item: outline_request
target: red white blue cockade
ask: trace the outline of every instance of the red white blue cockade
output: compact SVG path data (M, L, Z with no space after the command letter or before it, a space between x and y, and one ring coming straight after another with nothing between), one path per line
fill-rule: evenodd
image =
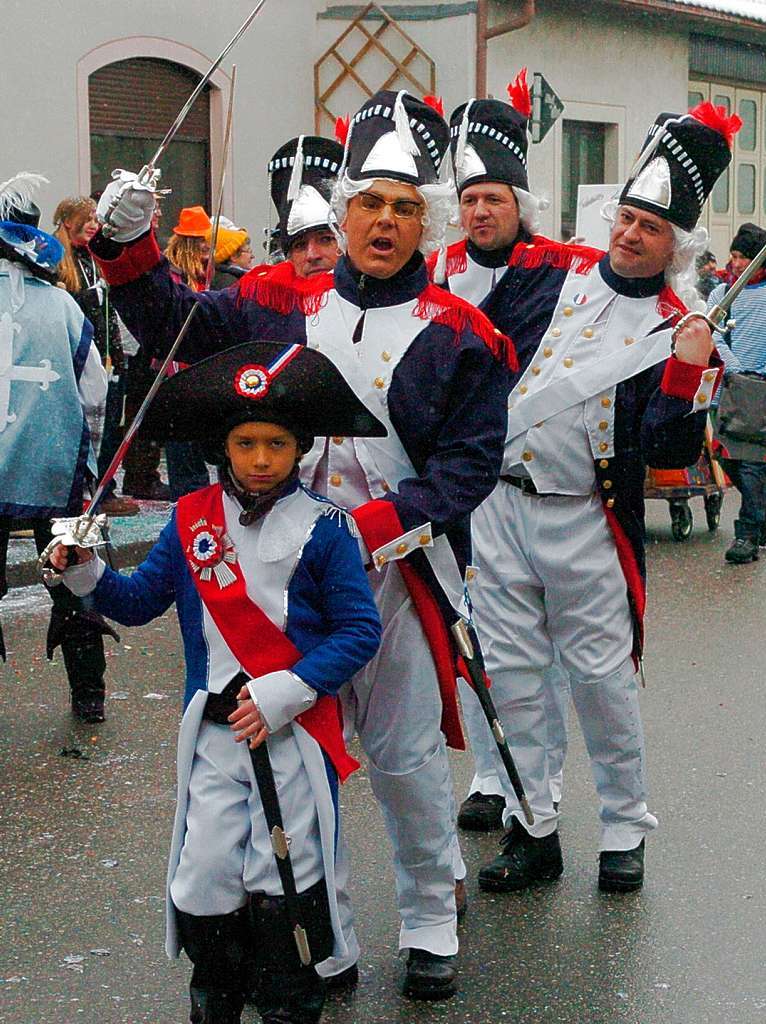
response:
M243 397L258 400L264 398L268 393L272 382L287 365L297 356L304 346L300 344L293 344L285 349L267 366L256 364L250 364L242 366L236 371L234 379L234 390Z
M214 577L221 589L236 581L236 575L228 566L237 562L236 548L222 526L211 525L204 517L191 524L191 539L185 550L191 567L195 573L199 573L201 581L208 582Z

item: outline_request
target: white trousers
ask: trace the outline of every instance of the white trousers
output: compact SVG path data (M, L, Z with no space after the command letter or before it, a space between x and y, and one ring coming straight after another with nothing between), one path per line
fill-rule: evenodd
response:
M495 742L484 713L472 687L460 677L458 681L462 712L470 750L474 760L475 771L468 790L468 795L475 793L486 795L506 796L502 780L505 774L497 755ZM546 712L547 750L549 780L553 802L560 803L563 787L563 770L568 744L568 718L570 698L569 676L562 668L559 655L556 651L554 663L543 672L543 688ZM518 807L518 802L514 799L511 806Z
M169 890L177 909L195 915L229 914L245 904L248 892L258 891L281 896L283 892L246 742L236 743L230 727L203 720L199 730L189 786L185 836L178 865ZM290 850L297 891L302 892L325 876L316 806L311 784L291 727L286 727L269 737L268 743L285 829L291 838Z
M344 693L344 717L351 715L369 762L368 768L372 789L380 805L393 849L398 906L402 922L399 940L400 948L420 948L442 956L457 953L456 915L454 885L459 858L454 821L455 802L445 744L440 728L442 706L435 669L417 613L396 565L369 576L383 624L382 644L377 655L353 680Z
M554 831L557 823L550 786L544 672L553 664L555 647L560 651L562 668L570 675L572 697L583 732L600 801L601 850L633 849L657 823L646 806L645 758L637 689L631 655L633 630L625 581L598 496L530 496L501 481L473 517L474 556L480 570L474 590L475 614L489 674L493 680L493 697L536 818L530 834L541 837Z

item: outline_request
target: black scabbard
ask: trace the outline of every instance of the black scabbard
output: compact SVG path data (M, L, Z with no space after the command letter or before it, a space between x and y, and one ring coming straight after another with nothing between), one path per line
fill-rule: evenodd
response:
M289 840L285 832L275 780L266 742L262 742L256 749L249 748L250 755L256 781L284 894L285 904L298 954L302 964L306 967L312 963L312 958L307 931L304 925L289 850Z

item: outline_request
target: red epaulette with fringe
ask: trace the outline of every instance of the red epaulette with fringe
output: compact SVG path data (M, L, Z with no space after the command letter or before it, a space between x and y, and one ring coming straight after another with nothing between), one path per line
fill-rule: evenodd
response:
M522 267L526 269L537 269L545 265L558 269L572 270L583 275L589 273L605 254L603 250L587 246L557 242L540 235L534 235L530 243L520 242L514 247L507 264L512 267Z
M467 254L466 239L462 239L447 246L446 255L446 275L447 279L453 275L465 273L467 269ZM437 249L427 257L426 263L429 279L432 281L439 253Z
M514 371L519 368L514 346L511 340L495 328L487 316L469 302L434 284L429 284L419 295L415 315L421 318L450 328L458 334L468 328L484 342L498 361Z
M675 321L689 311L683 302L667 284L660 290L657 301L657 310L659 314L665 318L673 318Z
M288 315L297 309L307 316L315 315L324 305L328 293L335 286L332 272L326 272L307 278L303 278L296 275L294 266L289 260L275 265L261 265L254 268L241 278L239 286L239 300L250 300L281 315Z

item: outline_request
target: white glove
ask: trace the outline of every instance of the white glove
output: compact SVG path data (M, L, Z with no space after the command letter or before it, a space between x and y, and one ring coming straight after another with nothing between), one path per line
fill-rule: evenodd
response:
M154 194L160 173L156 168L146 181L139 180L139 176L132 172L118 169L112 172L113 180L107 186L98 202L97 211L97 218L104 226L106 235L118 242L125 243L132 241L149 230L156 203Z

